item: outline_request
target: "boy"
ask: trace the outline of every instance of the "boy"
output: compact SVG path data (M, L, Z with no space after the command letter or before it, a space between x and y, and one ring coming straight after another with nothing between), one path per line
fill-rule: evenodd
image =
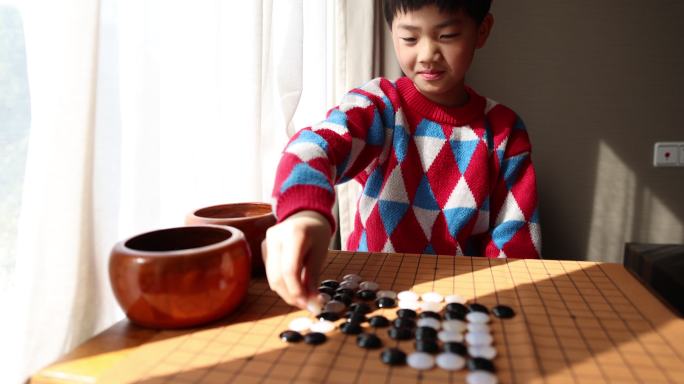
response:
M323 122L298 132L286 147L278 168L274 190L274 209L279 223L268 231L264 255L269 285L289 304L305 309L308 299L315 295L320 270L335 223L331 210L334 202L334 185L355 178L364 186L359 200L354 229L347 244L349 250L529 258L539 258L540 237L537 217L535 175L530 159L530 143L522 122L513 111L481 96L463 83L476 49L484 46L493 25L493 18L489 11L491 0L386 0L384 5L386 19L391 29L395 53L405 76L393 82L380 77L348 93Z

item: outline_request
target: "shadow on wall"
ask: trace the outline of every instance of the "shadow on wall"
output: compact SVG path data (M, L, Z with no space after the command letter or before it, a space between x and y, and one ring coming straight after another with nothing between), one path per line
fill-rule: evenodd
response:
M542 2L523 0L514 2L494 2L495 28L488 44L478 55L469 80L481 93L514 108L526 122L533 144L533 156L538 178L545 259L584 259L620 262L624 242L684 243L684 204L681 197L684 189L684 169L652 168L653 143L657 141L684 141L679 93L684 87L684 53L681 49L679 24L684 15L684 3L662 0L650 3L648 10L637 0L598 2L583 1L567 2L557 0Z

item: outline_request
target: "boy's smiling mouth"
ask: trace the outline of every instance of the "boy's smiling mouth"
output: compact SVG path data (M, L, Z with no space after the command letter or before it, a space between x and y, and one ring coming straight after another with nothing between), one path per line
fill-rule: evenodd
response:
M418 71L417 74L418 75L425 80L430 81L432 81L440 79L445 72L446 71L432 70L425 70L423 71Z

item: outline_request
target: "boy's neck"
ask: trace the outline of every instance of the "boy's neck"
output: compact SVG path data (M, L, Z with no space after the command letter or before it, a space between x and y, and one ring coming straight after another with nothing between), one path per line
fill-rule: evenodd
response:
M462 83L447 93L435 95L423 93L417 86L416 88L422 95L431 101L444 107L450 108L457 107L461 107L467 104L469 100L469 96L467 92L464 84Z

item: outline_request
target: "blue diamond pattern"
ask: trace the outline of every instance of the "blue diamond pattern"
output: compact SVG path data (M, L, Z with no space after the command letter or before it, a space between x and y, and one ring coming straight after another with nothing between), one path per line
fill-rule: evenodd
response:
M391 201L379 200L378 202L380 215L387 234L390 237L405 214L409 207L409 204L405 203Z
M456 207L458 208L445 209L444 212L450 234L454 237L460 232L463 227L473 216L478 210L473 208L468 208Z

